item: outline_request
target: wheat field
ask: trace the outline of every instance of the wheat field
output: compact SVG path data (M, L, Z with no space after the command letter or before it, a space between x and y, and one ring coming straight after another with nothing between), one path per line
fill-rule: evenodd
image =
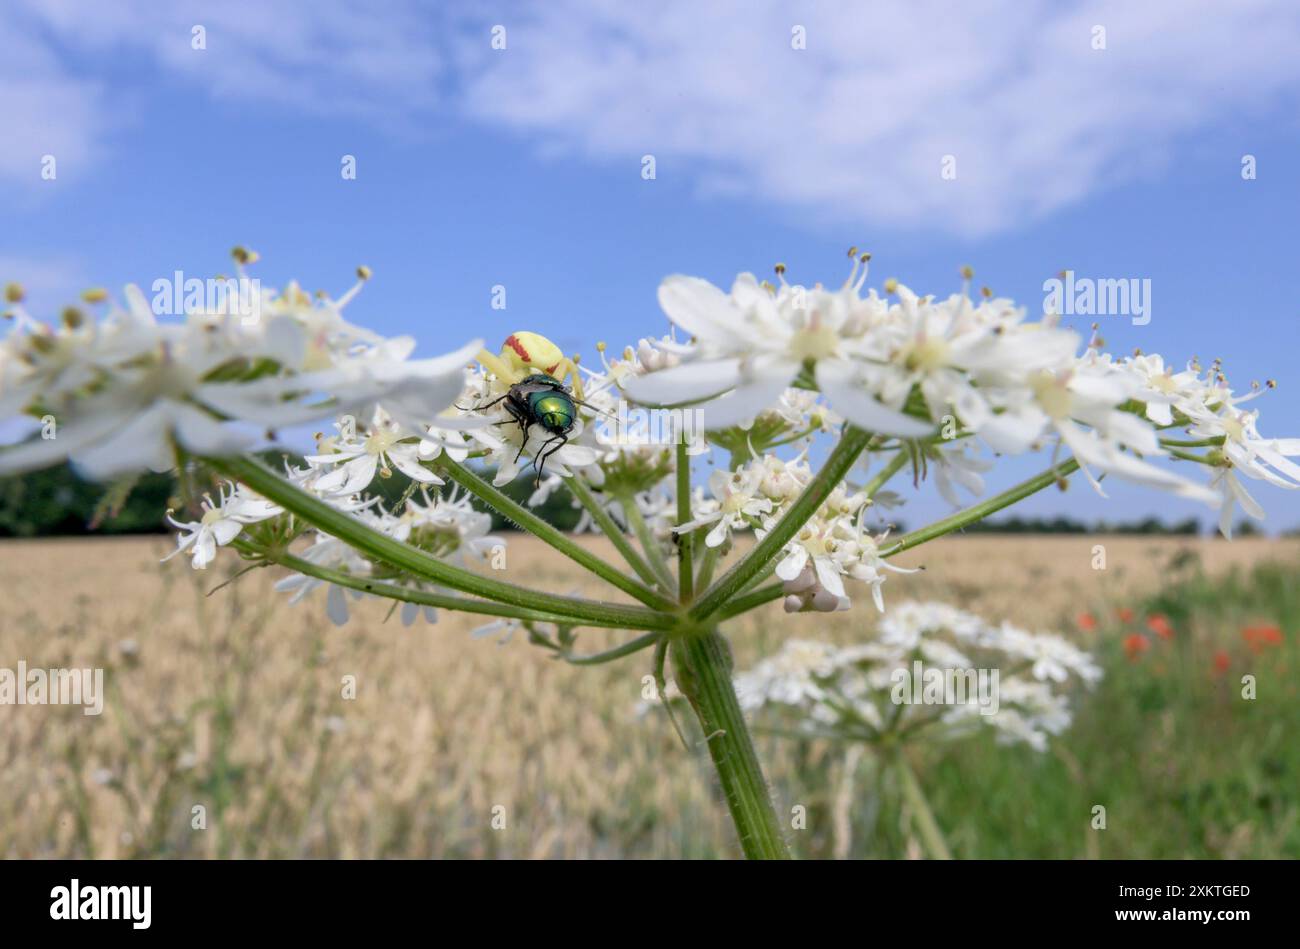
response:
M6 596L0 607L0 667L104 667L107 698L102 716L92 717L73 707L0 706L0 857L502 857L539 858L733 856L737 848L702 748L685 751L659 711L638 715L650 653L591 668L568 667L525 641L470 637L484 619L442 613L439 623L404 626L383 601L355 602L351 623L337 628L326 619L322 594L293 607L271 588L274 570L256 570L208 596L238 563L232 555L208 572L195 574L182 559L161 565L171 541L153 537L4 542L0 549ZM1079 611L1109 611L1198 563L1209 573L1300 553L1294 541L1082 536L1022 538L984 536L946 539L899 558L926 572L889 578L885 599L938 598L1036 628L1070 628ZM841 642L869 637L875 614L866 596L849 614L785 616L776 603L726 626L742 668L788 636L827 637ZM599 592L574 566L529 536L510 540L505 578L562 592ZM809 763L784 744L763 742L761 749L781 807L785 778ZM607 648L628 634L590 630L579 637L583 652ZM1105 546L1106 570L1093 569L1096 544ZM355 677L355 698L343 698L347 676ZM617 555L600 540L589 539L612 559Z

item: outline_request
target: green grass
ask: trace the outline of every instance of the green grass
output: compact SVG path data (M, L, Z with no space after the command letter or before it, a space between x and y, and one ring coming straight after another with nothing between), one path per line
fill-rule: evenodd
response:
M1137 616L1126 625L1116 619L1085 636L1106 669L1106 678L1092 692L1079 695L1075 723L1042 754L1023 747L1000 746L989 735L926 750L911 758L952 852L959 858L1271 858L1300 856L1300 712L1295 677L1298 671L1296 638L1300 631L1300 568L1265 564L1212 580L1192 571L1143 604L1126 604ZM897 857L921 852L913 831L900 820L901 797L889 771L881 776L870 759L858 771L852 810L854 856ZM799 788L780 789L783 794L829 803L833 776L829 765L809 760ZM1169 641L1147 633L1151 647L1135 660L1126 655L1122 642L1156 612L1167 616L1175 634ZM1271 623L1282 629L1283 643L1252 650L1241 635L1242 627ZM826 835L795 835L795 846L807 857L828 855ZM1244 675L1256 677L1256 699L1242 698ZM1093 830L1093 807L1105 806L1106 829ZM1227 654L1227 670L1215 669L1219 651Z

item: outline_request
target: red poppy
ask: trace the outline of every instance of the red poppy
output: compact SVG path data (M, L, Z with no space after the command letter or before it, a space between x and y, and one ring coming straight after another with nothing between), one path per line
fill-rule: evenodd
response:
M1148 629L1163 639L1167 640L1172 639L1174 635L1174 631L1167 618L1164 614L1153 614L1147 618L1146 624Z
M1145 636L1139 633L1132 633L1123 640L1123 647L1127 656L1131 661L1135 661L1146 651L1150 648L1150 640Z
M1229 654L1224 650L1221 649L1215 652L1213 660L1213 667L1216 674L1224 674L1229 670L1231 663Z
M1129 623L1133 621L1134 617L1134 612L1131 608L1123 607L1116 612L1119 620L1124 623Z
M1252 650L1257 653L1262 652L1267 646L1278 646L1282 644L1283 638L1281 629L1273 624L1258 624L1243 628L1241 635Z
M1096 618L1090 613L1085 611L1078 614L1076 618L1076 623L1081 630L1088 632L1094 631L1098 624Z

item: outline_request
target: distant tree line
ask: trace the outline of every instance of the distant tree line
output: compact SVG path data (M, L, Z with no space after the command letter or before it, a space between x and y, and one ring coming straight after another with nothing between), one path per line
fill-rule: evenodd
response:
M165 533L172 529L166 521L167 508L180 506L178 486L173 474L150 474L106 486L81 480L67 464L59 467L0 478L0 537L44 537L95 534L142 534ZM553 492L534 512L560 529L571 530L582 516L568 492L562 489ZM369 490L381 496L390 507L400 499L409 482L404 478L376 479ZM532 478L520 478L501 490L522 504L534 491ZM494 531L510 530L514 527L493 511ZM274 467L281 466L283 453L268 453L262 459ZM448 485L430 491L448 493L455 487ZM188 518L178 511L175 516L181 521ZM475 502L477 509L486 510L485 506ZM290 462L301 461L291 456Z
M123 484L115 488L87 482L77 477L68 465L56 468L0 478L0 537L66 536L92 533L125 534L161 533L169 529L164 516L175 489L175 479L169 474L147 474L134 481L128 495ZM121 505L115 505L114 491L121 497Z
M965 529L965 533L1040 534L1084 534L1099 533L1129 535L1198 535L1201 531L1200 521L1193 517L1170 524L1154 517L1128 522L1114 522L1103 520L1090 524L1064 516L1058 516L1050 518L1013 516L1005 519L991 519L979 522Z
M0 537L68 536L95 533L122 534L164 533L170 529L164 518L167 508L178 504L176 479L170 474L147 474L131 481L108 486L83 481L66 465L57 468L0 478ZM1090 524L1064 516L1048 518L1016 516L979 522L966 528L964 533L1037 534L1108 534L1197 536L1202 528L1196 517L1168 524L1154 517L1129 522L1100 521ZM552 492L545 503L533 509L540 517L563 530L571 530L582 516L568 491L562 488ZM389 480L376 479L370 490L381 495L390 507L400 499L408 483L403 477ZM531 478L519 478L501 490L522 504L535 490ZM1261 533L1252 521L1242 521L1234 530L1234 536L1249 536ZM493 531L514 530L514 526L493 512ZM277 468L285 456L280 453L267 453L263 460ZM896 537L906 532L900 523L892 530ZM454 486L448 485L434 491L449 492Z

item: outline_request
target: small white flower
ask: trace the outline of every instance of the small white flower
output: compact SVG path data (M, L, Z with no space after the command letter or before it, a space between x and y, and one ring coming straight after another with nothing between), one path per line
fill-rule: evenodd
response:
M333 441L331 452L307 456L308 463L314 465L334 465L332 470L316 478L314 488L323 494L343 496L355 494L366 489L381 470L388 471L389 464L414 481L424 484L440 485L445 482L421 464L421 445L406 438L396 423L380 413L365 439Z
M166 557L165 562L183 551L189 551L193 569L204 569L214 560L218 546L227 546L239 535L245 525L266 520L281 513L280 508L251 492L242 485L230 484L220 490L217 502L213 502L210 495L205 495L201 505L204 512L199 521L177 522L169 512L166 519L183 533L178 538L178 549Z
M710 475L709 484L711 493L718 503L717 509L702 514L695 519L675 528L676 533L683 533L708 525L713 525L706 537L706 547L719 547L727 541L732 531L749 527L749 519L756 519L772 510L772 501L758 495L762 472L749 468L731 472L716 470Z

